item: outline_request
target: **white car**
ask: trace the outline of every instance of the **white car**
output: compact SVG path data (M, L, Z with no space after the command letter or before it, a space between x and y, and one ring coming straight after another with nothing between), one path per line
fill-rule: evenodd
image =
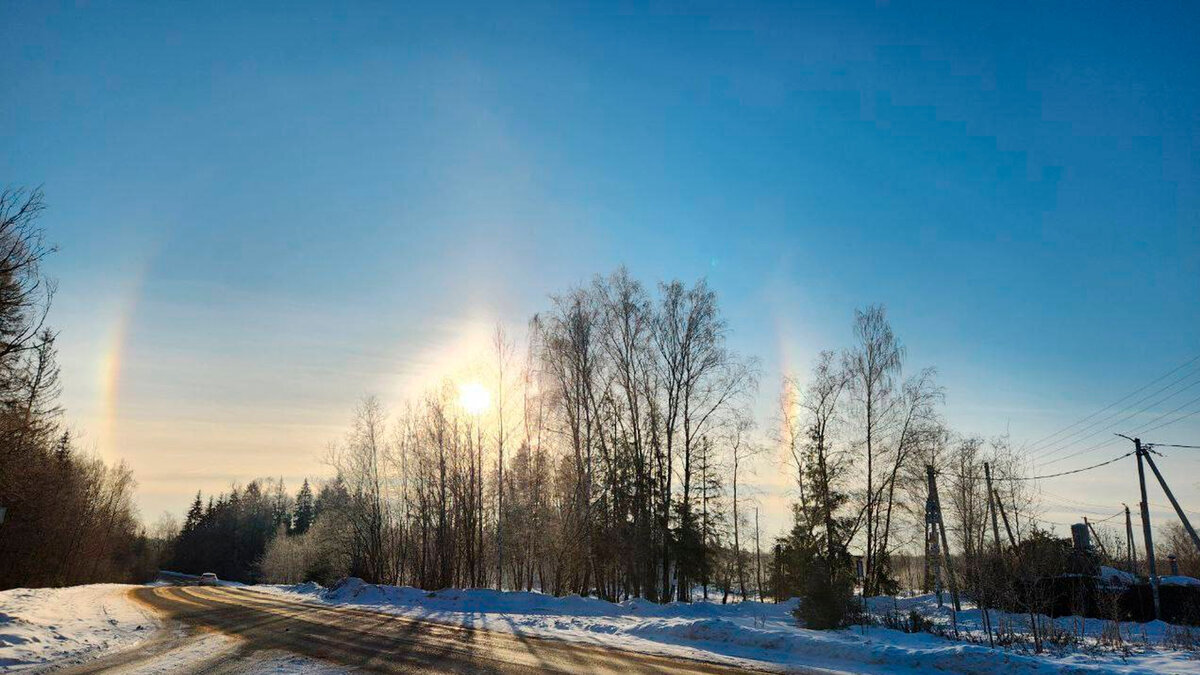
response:
M208 572L201 574L198 580L198 585L203 586L214 586L218 585L218 577L213 573Z

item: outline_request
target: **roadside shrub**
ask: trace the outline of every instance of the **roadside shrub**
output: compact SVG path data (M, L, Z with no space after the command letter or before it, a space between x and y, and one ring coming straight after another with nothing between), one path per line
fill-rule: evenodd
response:
M263 581L270 583L291 584L313 581L328 586L347 574L349 566L339 544L342 534L328 519L318 518L310 528L302 534L289 535L281 529L269 543L259 565Z
M863 612L861 604L854 596L853 578L846 571L838 570L831 574L825 561L816 561L813 567L812 573L807 576L799 605L794 614L804 627L820 630L841 628L863 622Z
M931 620L926 618L914 609L905 614L898 611L890 611L882 616L883 626L906 633L933 633L935 626Z
M1200 633L1192 627L1185 625L1180 625L1168 624L1166 627L1163 642L1164 646L1174 649L1193 652L1200 651Z

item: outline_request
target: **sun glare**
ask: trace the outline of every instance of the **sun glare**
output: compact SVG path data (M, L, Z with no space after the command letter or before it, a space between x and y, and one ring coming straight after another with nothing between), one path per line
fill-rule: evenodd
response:
M490 394L486 388L481 384L477 382L469 382L459 385L459 402L463 409L468 413L474 415L478 415L486 411L490 404Z

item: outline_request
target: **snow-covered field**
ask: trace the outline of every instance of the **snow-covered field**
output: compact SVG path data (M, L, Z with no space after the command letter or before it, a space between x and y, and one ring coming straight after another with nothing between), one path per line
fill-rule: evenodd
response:
M17 589L0 592L0 672L48 664L80 662L103 651L130 647L151 636L162 626L154 613L129 600L126 593L135 586L112 584L98 584L63 588Z
M330 590L311 584L257 588L325 603L353 605L415 618L527 635L547 637L671 656L681 656L781 669L819 669L834 672L879 673L1129 673L1200 673L1197 653L1162 647L1166 624L1125 624L1129 638L1138 638L1123 652L1087 644L1040 655L947 639L926 633L909 634L877 626L839 631L817 631L798 628L791 612L796 603L766 604L751 602L723 605L709 602L657 604L635 599L618 604L576 596L558 598L537 593L505 592L477 589L428 592L410 588L371 585L353 578ZM940 621L948 621L948 607L938 611L932 595L900 600L873 599L873 612L916 609ZM959 627L965 634L979 628L980 614L974 609L958 614ZM1105 622L1090 620L1079 625L1094 643ZM1063 627L1073 627L1070 619L1058 620Z

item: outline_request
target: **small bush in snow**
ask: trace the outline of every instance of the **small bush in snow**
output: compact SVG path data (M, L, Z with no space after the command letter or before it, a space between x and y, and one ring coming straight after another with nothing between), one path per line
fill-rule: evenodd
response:
M935 633L935 624L914 609L910 609L908 613L904 614L898 611L887 612L883 617L883 623L885 627L908 633Z
M863 622L864 613L861 603L854 595L854 580L849 573L839 570L831 574L823 561L817 561L813 567L812 573L808 575L799 605L794 614L805 627L820 630L842 628Z
M1169 648L1193 652L1200 651L1200 633L1193 627L1185 625L1180 625L1168 624L1164 634L1163 645Z

